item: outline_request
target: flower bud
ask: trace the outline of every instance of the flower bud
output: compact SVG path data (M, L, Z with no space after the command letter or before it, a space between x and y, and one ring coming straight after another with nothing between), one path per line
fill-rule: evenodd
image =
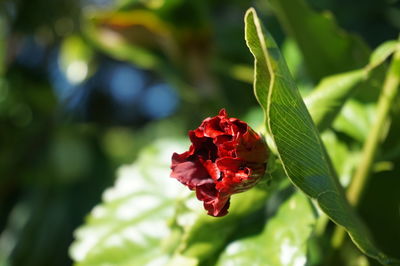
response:
M188 151L181 154L174 153L172 157L171 173L171 177L175 178L195 192L198 199L204 202L204 207L210 216L223 216L227 214L230 202L230 196L236 193L243 192L255 186L264 175L266 168L266 162L268 158L268 152L264 140L244 122L236 118L232 118L228 117L226 112L223 108L216 117L206 118L198 128L189 132L189 136L192 143Z

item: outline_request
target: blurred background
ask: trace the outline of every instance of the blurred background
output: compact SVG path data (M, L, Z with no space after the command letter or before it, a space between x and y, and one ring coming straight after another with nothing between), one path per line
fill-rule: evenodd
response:
M240 118L260 115L252 91L252 58L244 42L243 15L248 7L255 6L282 49L301 90L307 91L319 81L319 77L308 70L294 41L287 36L267 0L114 0L1 0L0 5L0 265L21 265L25 266L68 265L72 263L68 255L68 248L73 239L72 231L83 223L86 214L100 201L103 190L114 182L116 167L134 161L140 148L160 137L182 136L198 125L204 117L215 115L220 108L226 108L229 114ZM361 37L367 46L372 49L386 40L396 38L400 28L400 3L396 0L359 0L355 1L335 0L308 0L308 4L316 11L330 11L340 27ZM348 65L340 69L332 69L330 74L348 70ZM379 223L371 218L369 224Z

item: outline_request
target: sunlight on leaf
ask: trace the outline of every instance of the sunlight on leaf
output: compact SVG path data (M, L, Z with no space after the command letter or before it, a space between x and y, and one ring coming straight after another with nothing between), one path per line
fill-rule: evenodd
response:
M170 237L173 232L168 222L174 215L177 200L186 198L191 192L175 183L177 182L169 177L169 165L172 152L184 149L179 141L159 141L148 147L140 154L138 160L134 164L121 167L118 173L116 184L111 188L105 191L103 198L104 202L94 208L88 217L85 225L81 227L75 232L76 240L70 248L70 254L78 265L133 265L161 265L167 263L172 251L170 247L173 243L168 243Z
M281 205L276 215L267 220L266 226L261 234L256 235L234 241L228 245L222 254L217 264L218 266L233 265L244 265L263 266L267 265L280 266L300 266L306 264L307 248L307 241L312 231L313 226L315 222L315 216L310 202L304 195L299 192L295 192L288 200Z

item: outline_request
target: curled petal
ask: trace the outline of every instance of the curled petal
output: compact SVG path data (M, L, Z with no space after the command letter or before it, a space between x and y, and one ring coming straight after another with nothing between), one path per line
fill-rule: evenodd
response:
M195 189L198 185L199 186L210 183L214 183L213 179L211 179L209 174L202 164L198 161L186 161L172 166L172 170L171 177L175 178L183 184L187 186L191 189ZM179 156L178 154L174 153L173 157Z
M259 135L251 129L243 135L238 141L238 145L236 147L236 153L238 157L242 158L246 158L246 161L250 162L259 163L265 163L268 158L268 152L265 147L266 145Z
M230 203L230 196L228 195L219 193L216 189L214 184L204 184L206 185L199 186L196 190L196 195L199 200L203 201L204 208L208 211L208 214L217 217L223 216L227 214Z

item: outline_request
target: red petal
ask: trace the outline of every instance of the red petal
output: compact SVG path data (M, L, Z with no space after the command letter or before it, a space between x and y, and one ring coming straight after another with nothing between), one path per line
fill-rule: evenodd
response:
M204 158L206 160L210 160L215 161L215 160L217 156L217 148L213 142L211 138L205 137L197 137L195 131L190 131L189 134L190 139L194 148L194 153L196 156L200 156Z
M184 162L188 160L188 158L194 154L194 148L192 144L189 149L189 151L187 151L181 154L175 153L173 154L172 159L172 163L171 168L172 168L178 164Z
M224 107L223 110L222 108L219 112L219 113L218 117L219 116L227 117L227 113Z
M222 200L217 198L215 201L216 202L208 203L204 202L203 207L209 212L206 214L216 217L221 217L226 215L227 213L228 215L228 209L230 205L230 198L225 198Z
M226 134L220 126L220 121L219 117L215 117L204 123L204 134L209 137L212 138L222 135Z
M231 158L227 157L225 158L221 158L216 160L216 164L220 171L228 170L231 171L238 171L241 166L245 165L245 161L239 158Z
M218 168L215 163L214 164L211 160L207 160L205 161L201 161L204 167L207 171L209 175L212 179L216 180L215 181L219 179L220 173L219 169Z
M196 195L199 200L203 201L204 208L208 211L208 214L217 217L223 216L227 214L230 202L230 196L226 194L222 194L217 191L214 184L206 184L196 188Z
M249 129L243 136L239 141L236 151L237 156L249 162L260 163L264 163L268 160L268 155L266 145L259 135L255 132L253 130Z
M260 176L252 176L252 170L246 166L246 162L240 159L236 158L223 158L217 160L216 164L218 168L221 172L223 176L221 180L217 182L216 187L217 190L224 193L232 194L245 191L254 186L258 181Z
M175 178L188 187L193 190L195 187L200 186L205 184L214 183L213 179L212 179L207 171L199 161L188 161L180 163L171 166L172 170L171 177ZM178 154L174 153L173 158L179 156Z

